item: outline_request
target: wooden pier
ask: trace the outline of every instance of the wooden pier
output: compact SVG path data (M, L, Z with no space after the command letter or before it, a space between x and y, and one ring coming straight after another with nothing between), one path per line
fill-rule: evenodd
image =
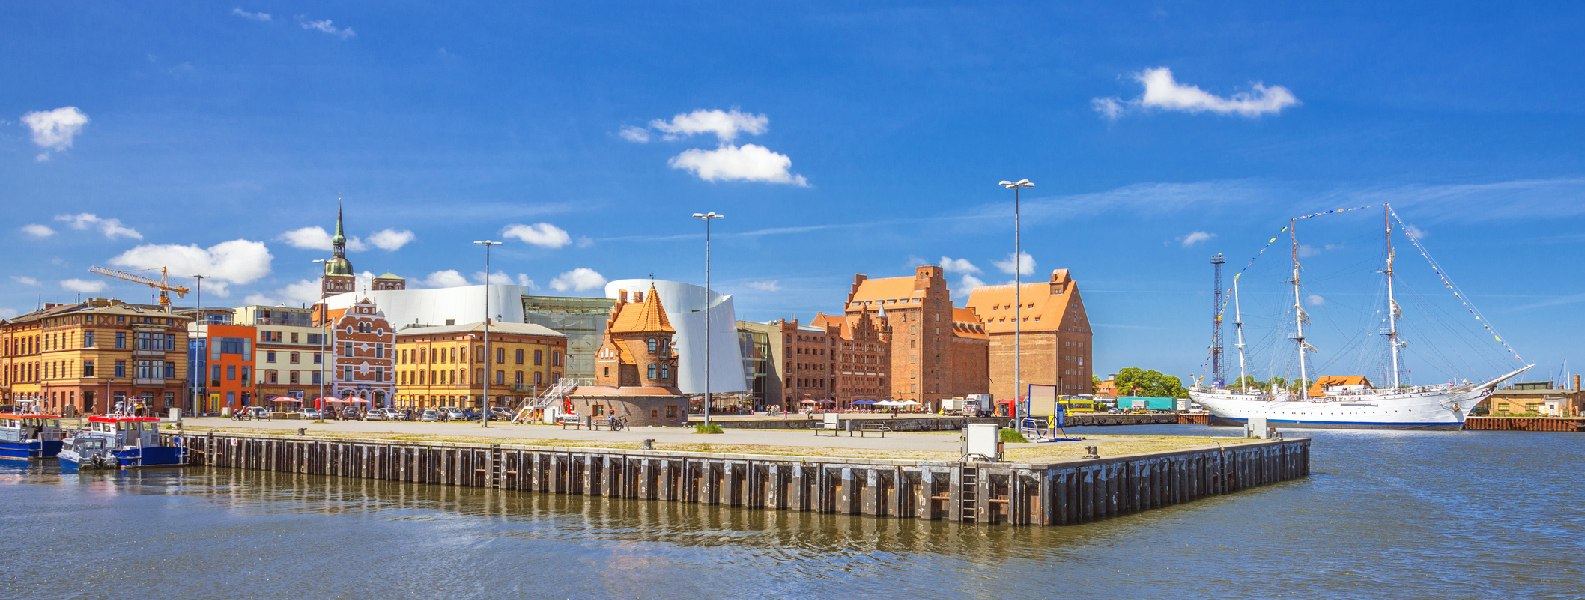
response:
M1497 431L1563 432L1585 432L1585 418L1557 417L1467 417L1464 423L1464 430Z
M326 439L281 435L211 433L180 438L194 465L508 490L734 506L757 509L1024 525L1055 525L1087 522L1305 477L1309 471L1309 439L1276 440L1223 447L1050 464L845 459L653 451Z

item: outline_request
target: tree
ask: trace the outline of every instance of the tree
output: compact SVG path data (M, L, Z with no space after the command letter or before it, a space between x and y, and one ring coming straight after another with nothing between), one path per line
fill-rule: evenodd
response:
M1145 370L1135 367L1128 367L1119 371L1114 380L1120 397L1126 395L1180 398L1188 395L1179 377L1166 375L1154 370Z

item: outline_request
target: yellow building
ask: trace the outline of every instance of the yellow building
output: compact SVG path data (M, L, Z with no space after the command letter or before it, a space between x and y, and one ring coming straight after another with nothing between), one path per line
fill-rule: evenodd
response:
M0 404L12 404L20 400L40 401L39 340L40 322L37 316L45 310L17 317L0 325Z
M513 407L559 381L565 370L567 337L544 326L522 323L492 322L490 326L490 349L493 356L486 364L483 322L453 326L411 327L396 332L396 407L418 410L442 407L478 408L484 395L484 383L489 372L491 405Z

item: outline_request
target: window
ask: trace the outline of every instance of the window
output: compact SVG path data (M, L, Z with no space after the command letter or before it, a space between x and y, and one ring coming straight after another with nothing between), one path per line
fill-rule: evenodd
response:
M251 368L243 365L241 368L240 380L247 383L251 383ZM172 367L170 367L169 371L174 372L174 363L166 363Z
M169 379L176 379L176 366L174 362L168 361L164 363L164 378Z
M543 363L543 350L536 349L534 352L534 360L533 362L534 366L541 366Z
M318 385L322 383L322 373L319 371L314 371L310 373L312 374L311 381L312 384ZM297 376L298 372L294 371L292 373L294 380Z
M216 386L220 385L221 377L221 365L211 365L211 386Z
M603 367L603 371L602 375L605 376L609 376L609 367L607 366L608 367ZM536 383L538 380L538 376L539 378L540 373L535 373L536 379Z
M299 342L299 332L291 332L290 337L291 343L295 344Z
M524 364L525 354L524 349L516 349L515 352L515 364L520 365Z
M505 364L505 348L496 348L496 364Z
M495 381L496 385L504 385L505 381L505 371L498 370L494 373L496 374Z
M322 344L323 340L324 334L317 333L307 334L307 344L313 345Z
M265 359L267 363L276 363L276 355L275 351L267 351Z
M669 379L669 365L662 364L660 370L660 379L665 380Z
M300 364L301 360L301 354L295 351L289 353L288 360L290 364Z
M85 331L83 345L84 348L91 348L95 347L95 331Z
M126 332L116 332L114 349L126 349ZM120 318L124 319L124 316Z
M666 408L666 418L671 419L677 418L678 412L676 405L667 405Z
M234 365L227 365L226 368L226 380L230 381L237 379L237 367Z
M561 360L562 356L560 351L552 351L552 366L561 366Z
M657 344L657 340L654 338L648 338L647 343L647 349L651 354L658 352Z
M648 365L647 372L648 379L653 380L657 378L657 368L656 364L652 363Z
M343 369L343 381L351 381L353 378L353 367L349 366L345 366Z
M118 378L122 378L126 377L126 362L123 360L116 360L114 367L114 377Z
M514 372L514 383L521 385L524 381L524 372L520 370Z
M318 365L323 363L322 353L317 352L313 354L313 364Z
M353 345L351 341L343 342L342 355L347 356L352 356L353 352Z
M380 382L386 381L385 380L383 367L374 367L374 373L375 381Z
M95 361L91 360L85 360L83 363L83 377L93 377L95 374Z
M542 379L543 373L539 372L535 372L533 376L533 382L535 386L541 385L543 381ZM607 375L608 373L608 366L607 368Z

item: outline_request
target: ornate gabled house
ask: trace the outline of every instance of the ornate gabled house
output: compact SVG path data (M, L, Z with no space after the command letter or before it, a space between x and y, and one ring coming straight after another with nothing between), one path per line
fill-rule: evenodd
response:
M595 384L579 386L568 397L567 405L577 414L601 419L613 414L626 418L630 425L687 425L688 401L676 385L678 355L672 345L675 332L665 313L653 284L648 292L632 292L621 290L609 316L603 341L595 356Z

